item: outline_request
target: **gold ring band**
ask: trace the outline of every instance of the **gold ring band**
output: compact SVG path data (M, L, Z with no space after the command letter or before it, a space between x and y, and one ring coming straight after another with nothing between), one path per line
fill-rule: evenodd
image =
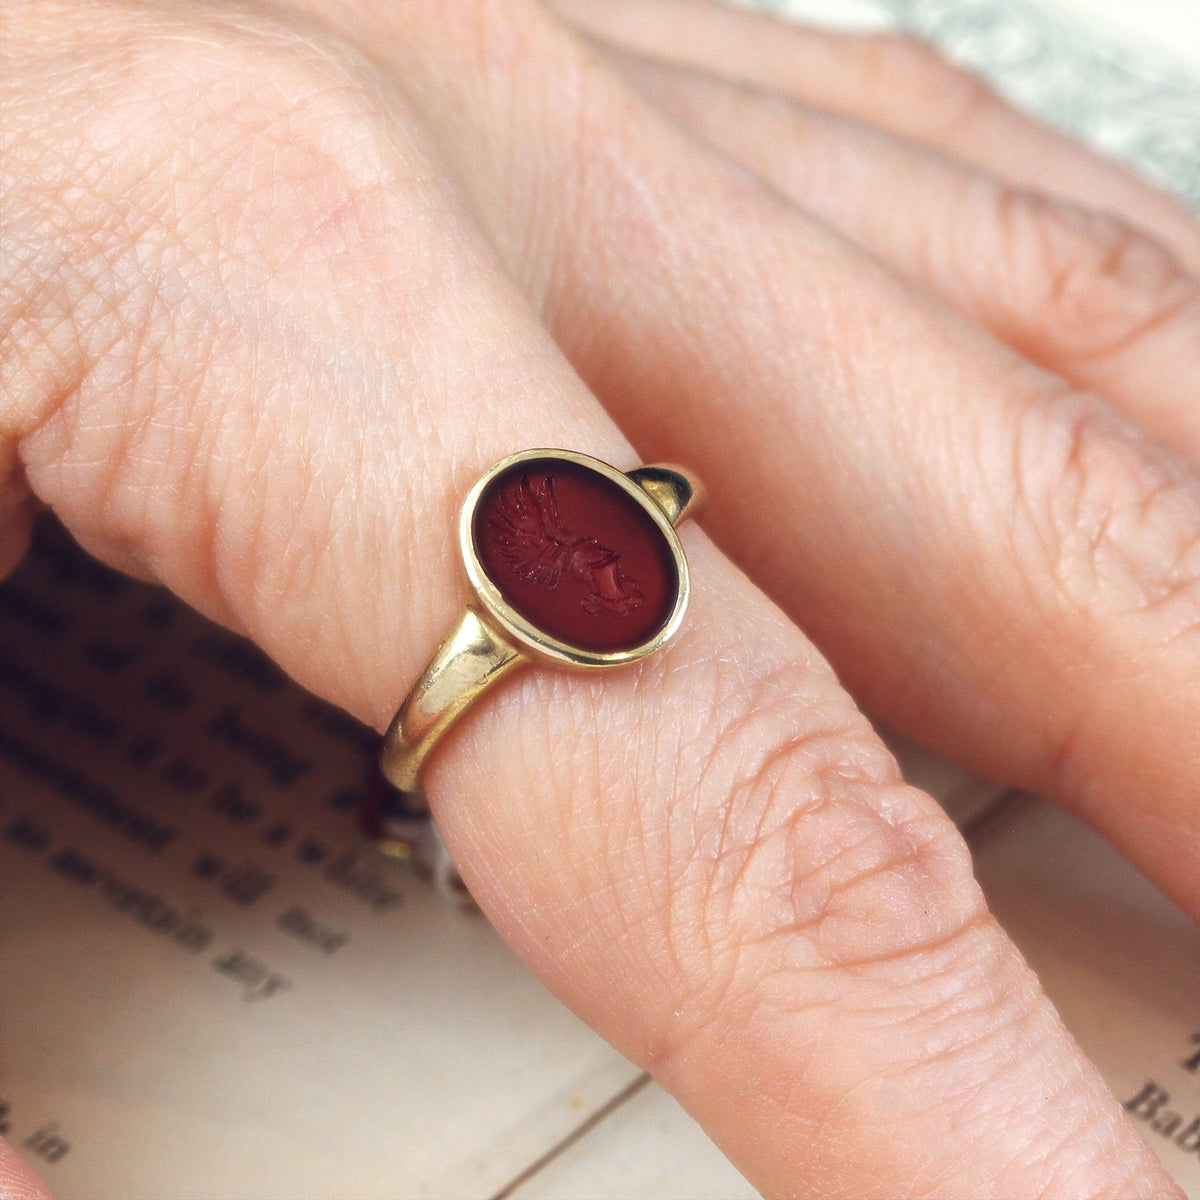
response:
M590 456L560 449L532 449L508 456L492 466L471 488L460 513L459 542L472 598L400 706L385 735L381 755L382 773L401 793L410 812L426 808L420 785L421 769L443 734L488 687L521 665L537 662L584 670L613 668L640 660L664 645L680 627L689 597L688 566L674 526L698 512L703 503L703 487L686 470L672 465L648 465L626 473Z

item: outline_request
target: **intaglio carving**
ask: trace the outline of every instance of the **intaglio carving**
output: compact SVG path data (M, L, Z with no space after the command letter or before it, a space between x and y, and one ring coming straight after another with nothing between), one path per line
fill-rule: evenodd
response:
M556 590L564 574L570 573L588 589L580 602L585 612L592 616L602 611L624 616L643 606L645 598L636 581L621 568L621 554L588 535L576 534L564 528L551 476L545 476L537 486L531 484L528 475L522 475L518 482L504 490L486 524L497 541L499 554L521 579Z

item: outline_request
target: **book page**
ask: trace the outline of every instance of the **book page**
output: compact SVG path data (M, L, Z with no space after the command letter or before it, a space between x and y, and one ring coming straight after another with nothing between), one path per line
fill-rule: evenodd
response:
M973 847L977 873L994 913L1021 949L1066 1023L1165 1165L1192 1200L1200 1200L1200 929L1158 892L1097 835L1050 803L1016 796L992 811L978 829Z

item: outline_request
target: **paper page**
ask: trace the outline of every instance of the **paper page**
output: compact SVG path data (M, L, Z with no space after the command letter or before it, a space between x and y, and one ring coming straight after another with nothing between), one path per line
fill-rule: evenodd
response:
M759 1193L727 1162L699 1127L673 1099L646 1078L579 1136L570 1139L550 1161L537 1165L502 1200L758 1200Z
M993 812L978 834L974 850L976 870L993 912L1018 944L1075 1037L1095 1063L1159 1157L1192 1200L1200 1200L1200 928L1180 913L1097 835L1060 810L1044 802L1022 797Z

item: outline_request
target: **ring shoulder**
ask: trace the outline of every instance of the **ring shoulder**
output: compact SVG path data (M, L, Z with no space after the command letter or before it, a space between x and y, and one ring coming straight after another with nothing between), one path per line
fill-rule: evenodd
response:
M467 607L394 717L384 737L381 755L381 768L389 783L407 793L417 793L421 766L441 735L492 683L529 659L506 639L473 607Z
M702 512L706 499L705 491L698 478L684 468L674 464L651 464L629 471L627 476L645 490L664 511L673 526L687 519L695 519Z

